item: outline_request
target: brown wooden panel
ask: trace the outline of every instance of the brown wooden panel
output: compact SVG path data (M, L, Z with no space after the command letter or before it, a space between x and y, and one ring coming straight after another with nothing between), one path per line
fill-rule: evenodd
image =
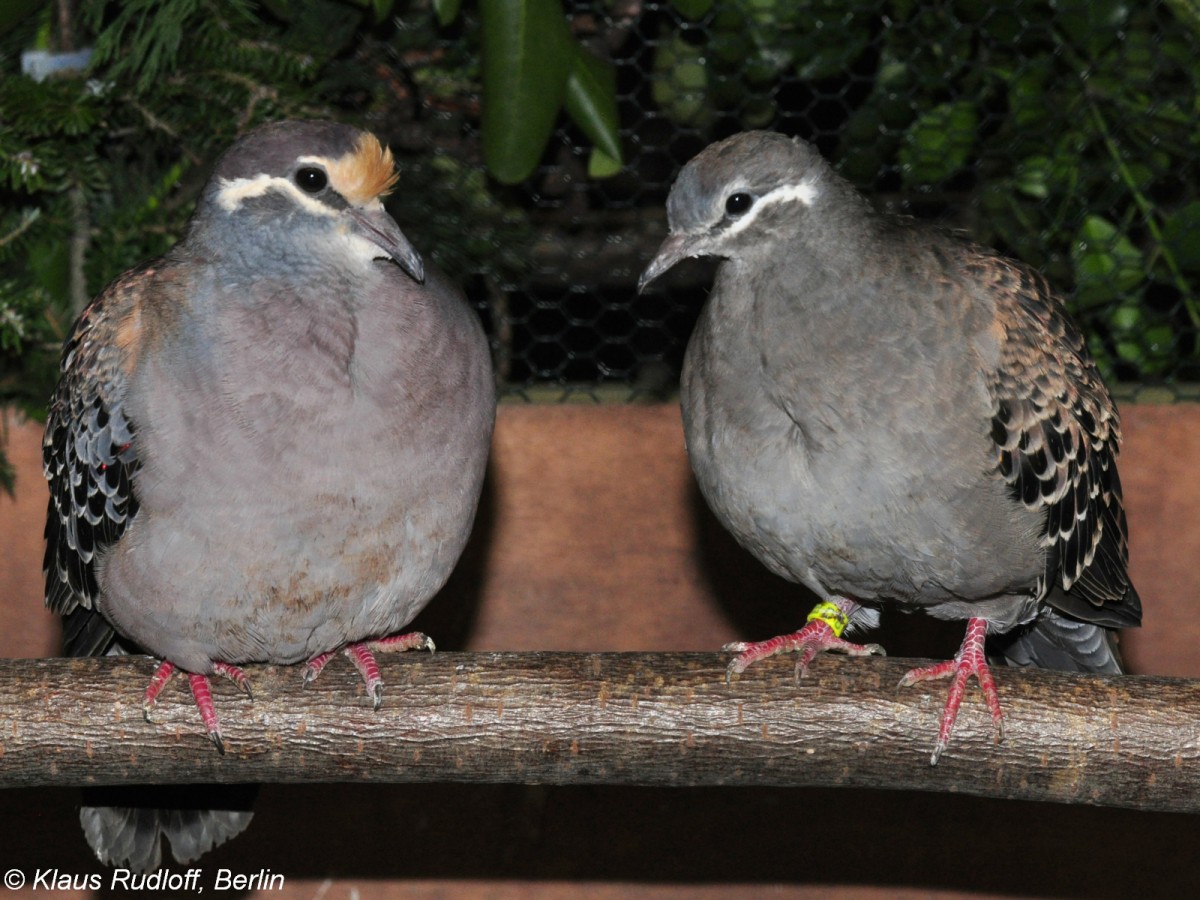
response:
M287 889L270 896L455 897L930 897L1043 896L1101 898L1189 896L1199 883L1194 861L1200 818L939 795L845 789L528 787L517 785L334 785L264 787L250 831L202 860L207 880L221 865L246 875L265 867L287 875ZM809 602L797 589L768 574L725 535L699 503L687 469L677 407L504 406L500 413L488 490L475 536L455 577L420 622L448 649L708 650L735 636L762 637L799 625ZM1146 626L1126 643L1138 672L1200 676L1195 605L1200 589L1200 406L1125 406L1126 449L1121 464L1132 528L1133 573L1146 605ZM21 470L17 499L0 498L0 655L33 656L52 653L58 629L41 607L41 534L45 503L36 424L10 429L7 450ZM0 791L0 856L8 866L57 866L70 873L101 872L76 830L78 793L65 788ZM892 614L878 637L893 654L953 653L962 629Z
M703 506L688 468L677 406L505 405L500 410L487 488L474 535L457 573L419 621L447 649L506 650L704 650L738 637L759 638L799 626L811 600L802 590L769 574L729 538ZM1145 627L1126 636L1130 666L1142 674L1200 676L1200 616L1194 613L1200 588L1200 405L1134 405L1124 411L1125 449L1120 462L1131 526L1131 568L1146 607ZM42 533L46 494L40 471L40 427L30 423L9 426L7 452L19 471L16 499L0 495L0 656L37 656L55 653L58 625L40 606ZM942 656L955 650L958 627L891 613L878 637L893 654Z

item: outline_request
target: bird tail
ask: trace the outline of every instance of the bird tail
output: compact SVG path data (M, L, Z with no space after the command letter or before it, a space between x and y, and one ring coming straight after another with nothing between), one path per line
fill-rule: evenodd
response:
M1111 674L1125 674L1126 670L1118 649L1118 636L1115 630L1095 623L1085 622L1063 615L1046 605L1040 611L1037 619L1027 625L996 637L993 648L1011 666L1032 666L1060 671Z
M165 786L84 788L80 819L85 838L99 860L105 864L142 872L158 871L162 863L162 838L166 836L173 857L180 863L188 863L240 833L248 826L253 814L250 810L258 785ZM80 606L64 617L64 648L71 657L125 655L142 652L137 647L123 640L96 609Z
M180 863L189 863L245 830L254 814L248 808L257 788L250 786L222 786L220 793L222 805L244 807L215 810L196 808L196 803L213 804L212 788L205 786L158 786L151 788L86 788L80 820L86 840L102 863L139 872L154 872L162 866L162 837L167 839L173 857ZM135 805L141 799L153 805ZM230 803L230 798L239 798L240 802Z

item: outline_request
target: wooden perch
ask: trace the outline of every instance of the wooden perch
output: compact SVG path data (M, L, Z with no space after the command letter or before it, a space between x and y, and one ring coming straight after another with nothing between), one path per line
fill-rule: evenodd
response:
M935 768L928 763L947 686L943 681L899 690L895 685L914 660L822 657L798 686L793 679L793 660L783 657L761 663L726 685L723 655L713 654L440 653L435 656L414 653L382 658L383 708L372 710L356 672L340 657L306 688L296 667L249 666L253 701L222 679L214 679L214 695L228 751L222 758L205 737L185 679L178 677L166 688L147 723L140 700L154 668L149 658L0 660L0 786L221 782L491 782L560 784L851 786L969 793L983 796L1200 812L1200 682L1157 677L1070 676L1046 671L997 669L996 676L1006 716L1005 741L993 746L990 717L972 685L947 752Z

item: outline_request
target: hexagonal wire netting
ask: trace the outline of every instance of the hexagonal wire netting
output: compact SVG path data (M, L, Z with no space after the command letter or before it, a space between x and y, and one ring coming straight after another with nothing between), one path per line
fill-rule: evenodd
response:
M548 399L587 397L634 400L669 396L675 388L684 348L712 277L712 266L689 262L644 296L636 295L635 280L666 232L664 200L681 166L708 143L744 129L768 128L813 140L840 171L882 207L934 221L1040 268L1067 299L1110 383L1137 384L1118 393L1195 398L1200 369L1200 199L1197 195L1199 151L1200 17L1190 0L1130 4L1122 0L1021 0L1001 5L982 0L721 0L666 3L598 0L567 5L574 36L616 66L624 168L612 179L588 178L589 144L570 123L559 127L533 177L496 197L477 167L452 161L480 138L437 99L457 94L408 60L410 76L448 132L435 146L435 164L450 172L468 212L431 208L433 256L463 279L490 325L505 394ZM442 40L438 53L453 54L461 42Z

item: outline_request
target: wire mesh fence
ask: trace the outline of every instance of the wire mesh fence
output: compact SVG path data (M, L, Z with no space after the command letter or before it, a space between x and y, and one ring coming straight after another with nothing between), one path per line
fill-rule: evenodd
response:
M450 34L414 24L395 48L396 66L411 87L424 121L409 137L408 164L440 166L458 197L406 195L400 217L427 223L423 248L461 277L489 323L505 394L532 398L654 399L673 390L686 342L711 278L712 266L690 263L652 294L636 295L636 277L666 232L664 199L680 167L706 144L743 129L769 128L812 140L843 174L885 209L926 219L1037 266L1066 297L1109 381L1138 385L1142 397L1196 399L1200 374L1200 170L1200 10L1189 0L1129 4L1118 0L1025 0L999 5L979 0L679 0L570 3L567 11L575 38L616 65L624 166L610 179L588 177L589 142L570 124L560 126L534 175L511 190L490 187L472 154L479 138L469 107L475 101L447 63L477 24L468 17Z
M390 206L415 243L463 285L485 318L494 345L499 382L510 398L639 400L669 396L712 275L711 262L680 265L643 297L636 294L636 278L666 233L665 200L679 169L705 145L739 131L764 127L812 140L840 172L883 208L934 222L1040 268L1067 300L1110 384L1137 385L1138 396L1200 399L1200 3L1196 0L1010 0L510 0L464 5L423 0L301 0L287 3L74 0L54 6L21 3L0 17L0 399L40 412L53 383L58 347L78 310L120 271L162 254L179 239L196 196L220 151L257 123L285 117L339 117L375 130L397 151L404 176ZM562 40L612 65L622 158L607 177L596 177L593 141L564 114L532 175L507 187L485 165L486 37L478 13L498 5L570 23ZM31 46L67 50L95 42L91 68L39 82L19 62Z

